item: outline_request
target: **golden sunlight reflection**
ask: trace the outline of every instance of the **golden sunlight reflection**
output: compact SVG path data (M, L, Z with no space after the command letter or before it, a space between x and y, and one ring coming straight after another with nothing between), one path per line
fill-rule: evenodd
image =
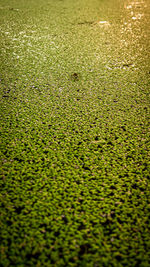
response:
M136 47L138 47L138 51L140 51L144 48L141 45L141 40L143 32L142 28L144 24L147 6L146 3L146 1L140 0L139 1L135 0L126 0L124 4L125 14L127 14L123 17L123 21L121 29L121 36L120 41L123 46L127 48L129 48L133 45L134 48L136 42ZM138 57L138 52L136 56Z
M146 7L146 3L142 0L136 1L131 0L133 1L127 1L129 2L124 4L124 8L127 10L128 14L128 20L127 18L125 22L124 20L124 25L126 25L126 29L128 26L128 30L132 28L132 26L131 22L133 21L137 22L142 19L144 15L143 11L143 7Z
M128 3L124 3L126 4L124 5L126 9L132 9L134 7L138 8L142 8L144 6L145 8L146 4L143 0L135 1L131 0L133 1L129 1Z
M129 1L129 2L124 4L125 9L127 9L130 15L132 20L140 20L143 16L144 14L142 12L143 6L144 8L146 7L146 3L142 0L136 1L131 0L133 1Z

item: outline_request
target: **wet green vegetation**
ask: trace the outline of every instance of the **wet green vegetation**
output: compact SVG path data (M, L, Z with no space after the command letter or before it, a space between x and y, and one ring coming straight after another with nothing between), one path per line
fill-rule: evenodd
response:
M1 186L0 203L1 223L0 266L19 266L87 266L91 267L112 266L149 266L150 260L150 228L149 219L150 213L149 190L149 135L148 131L149 121L149 78L148 27L149 1L130 1L80 0L76 1L70 0L58 1L38 0L34 1L2 0L0 4L0 32L1 52L0 56L1 124Z

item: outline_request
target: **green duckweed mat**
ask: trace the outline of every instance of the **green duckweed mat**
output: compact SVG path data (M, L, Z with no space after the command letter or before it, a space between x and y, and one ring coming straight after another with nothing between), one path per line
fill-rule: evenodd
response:
M134 266L147 267L150 263L150 223L149 144L149 89L150 85L149 42L149 19L150 4L148 0L139 1L103 0L54 0L0 0L0 73L1 155L0 232L0 266L5 267L47 267L51 266L66 267L109 267Z

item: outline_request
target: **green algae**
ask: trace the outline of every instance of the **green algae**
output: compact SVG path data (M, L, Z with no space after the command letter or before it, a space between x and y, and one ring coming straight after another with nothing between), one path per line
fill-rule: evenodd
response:
M149 249L150 245L149 238L149 167L148 163L149 141L148 127L149 109L148 91L149 87L149 70L148 51L148 37L147 33L149 4L146 0L140 8L132 3L132 12L144 14L140 24L139 19L132 20L128 0L124 5L119 1L107 3L107 1L25 1L2 1L0 8L1 20L1 59L0 74L1 102L1 192L1 251L0 266L148 266L150 260ZM102 24L98 21L104 21L109 22Z

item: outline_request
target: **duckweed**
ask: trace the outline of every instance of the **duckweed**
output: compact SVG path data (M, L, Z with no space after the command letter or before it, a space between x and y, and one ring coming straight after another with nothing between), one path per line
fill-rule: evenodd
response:
M71 0L55 1L49 0L11 1L1 0L0 7L0 15L1 29L0 33L1 49L0 59L1 141L1 187L0 200L1 223L0 266L35 266L72 266L107 267L136 266L147 267L150 263L150 233L149 216L150 212L149 191L149 111L149 66L148 39L149 14L150 6L148 0L134 2L116 0L114 6L114 1L82 0L75 1Z

